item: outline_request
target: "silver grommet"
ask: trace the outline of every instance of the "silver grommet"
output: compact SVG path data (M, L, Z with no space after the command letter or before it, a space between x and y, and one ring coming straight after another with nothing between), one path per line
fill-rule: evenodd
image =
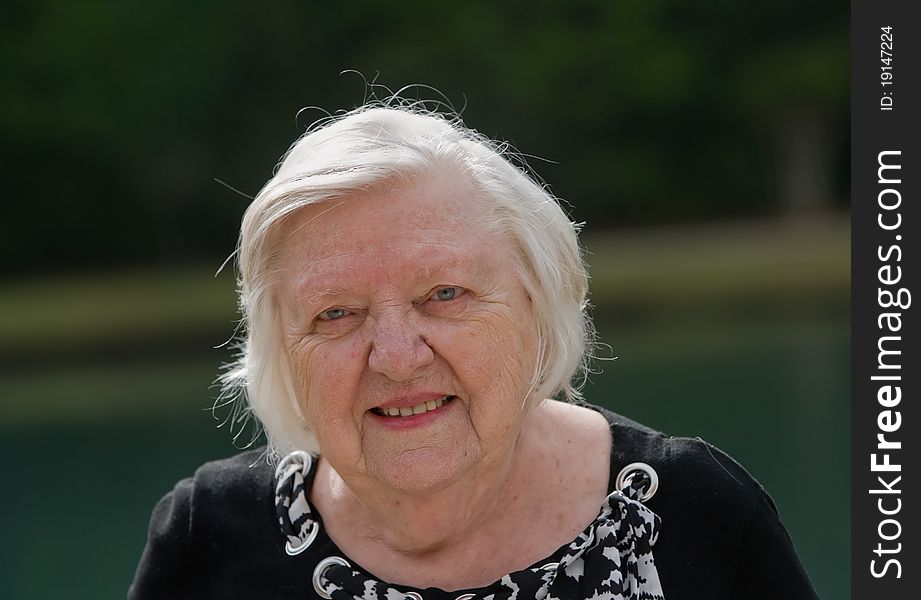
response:
M277 466L275 470L275 479L278 480L283 472L285 470L293 463L299 459L303 466L301 468L302 472L306 474L311 469L313 458L308 452L297 450L299 451L294 451L285 456Z
M548 571L556 571L559 566L559 562L551 562L545 564L538 568L541 570Z
M641 471L647 474L650 480L650 486L642 496L639 501L644 502L653 497L657 490L658 486L658 476L655 470L648 464L641 462L637 462L626 465L619 473L615 481L615 489L622 491L627 477L636 471Z
M423 600L423 598L420 593L415 592L411 591L406 593L406 597L407 599L416 600Z
M310 524L312 525L305 539L295 546L293 546L289 538L285 545L285 550L288 555L293 556L298 555L309 547L317 537L319 530L319 524L314 521Z
M474 599L475 595L471 593L467 593L469 594L464 594L457 597L455 600L469 600Z
M315 569L313 575L312 580L314 588L318 595L326 600L330 600L331 596L322 588L322 583L325 578L325 573L332 565L338 565L352 567L345 559L334 556L322 560Z

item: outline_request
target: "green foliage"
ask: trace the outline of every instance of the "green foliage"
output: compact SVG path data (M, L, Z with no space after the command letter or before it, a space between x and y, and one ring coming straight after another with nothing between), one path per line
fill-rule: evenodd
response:
M239 217L247 201L212 181L217 177L250 194L257 192L286 146L322 111L297 111L311 104L333 111L358 105L367 94L362 79L338 73L351 68L396 88L413 82L434 85L464 111L468 124L551 162L531 162L573 207L574 216L593 228L771 213L783 204L773 196L774 150L762 128L792 103L818 109L837 127L847 122L847 5L838 2L745 4L729 2L686 3L677 0L421 3L411 1L327 3L282 0L259 6L240 0L183 2L10 0L0 21L0 64L5 75L0 105L1 154L5 186L4 222L12 225L0 242L0 271L22 271L79 264L119 264L223 256L233 248ZM846 204L844 164L835 164L836 197Z

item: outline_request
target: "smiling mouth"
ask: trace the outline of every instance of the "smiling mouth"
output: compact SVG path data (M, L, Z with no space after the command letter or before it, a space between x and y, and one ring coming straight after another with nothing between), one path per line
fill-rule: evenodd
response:
M406 417L421 414L435 410L452 401L457 396L451 395L448 395L434 400L430 400L413 406L395 407L391 407L386 409L378 407L372 408L371 412L384 417Z

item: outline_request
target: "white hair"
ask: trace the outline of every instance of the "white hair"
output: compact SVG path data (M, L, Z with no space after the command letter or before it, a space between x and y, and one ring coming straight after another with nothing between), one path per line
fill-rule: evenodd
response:
M313 126L288 149L273 175L250 204L243 218L237 250L239 304L243 320L238 357L219 378L221 393L216 405L233 404L232 427L251 413L262 423L268 441L270 458L276 459L295 449L318 452L316 440L305 421L294 386L282 338L275 290L278 276L276 231L281 222L304 206L341 199L392 179L422 176L440 167L449 167L466 176L482 196L486 209L483 221L489 230L510 239L517 251L521 281L533 304L538 340L536 365L526 403L554 396L578 401L587 366L588 348L594 341L594 331L587 310L587 275L578 242L578 224L572 223L555 198L529 173L525 164L504 145L497 144L463 125L458 117L450 117L415 106L392 101L370 104Z

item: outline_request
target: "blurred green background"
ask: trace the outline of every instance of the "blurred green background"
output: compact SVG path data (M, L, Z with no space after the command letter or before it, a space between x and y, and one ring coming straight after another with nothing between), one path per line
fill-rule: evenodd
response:
M438 88L476 130L514 143L585 228L596 318L611 361L599 361L587 398L673 435L702 436L740 460L771 492L822 598L844 598L849 588L849 441L848 4L838 1L750 3L664 0L468 3L369 2L323 3L280 0L260 7L238 0L184 2L7 0L0 19L0 128L4 195L0 246L0 441L7 481L0 504L4 542L0 548L0 583L5 598L123 598L143 545L150 511L157 498L203 461L235 452L230 433L209 412L216 393L211 383L230 350L214 348L231 336L237 320L231 271L213 274L233 248L246 198L215 182L216 178L250 195L258 191L281 153L323 110L350 109L366 97L366 83L352 69L393 88L419 82ZM438 98L423 88L412 88L409 97Z

